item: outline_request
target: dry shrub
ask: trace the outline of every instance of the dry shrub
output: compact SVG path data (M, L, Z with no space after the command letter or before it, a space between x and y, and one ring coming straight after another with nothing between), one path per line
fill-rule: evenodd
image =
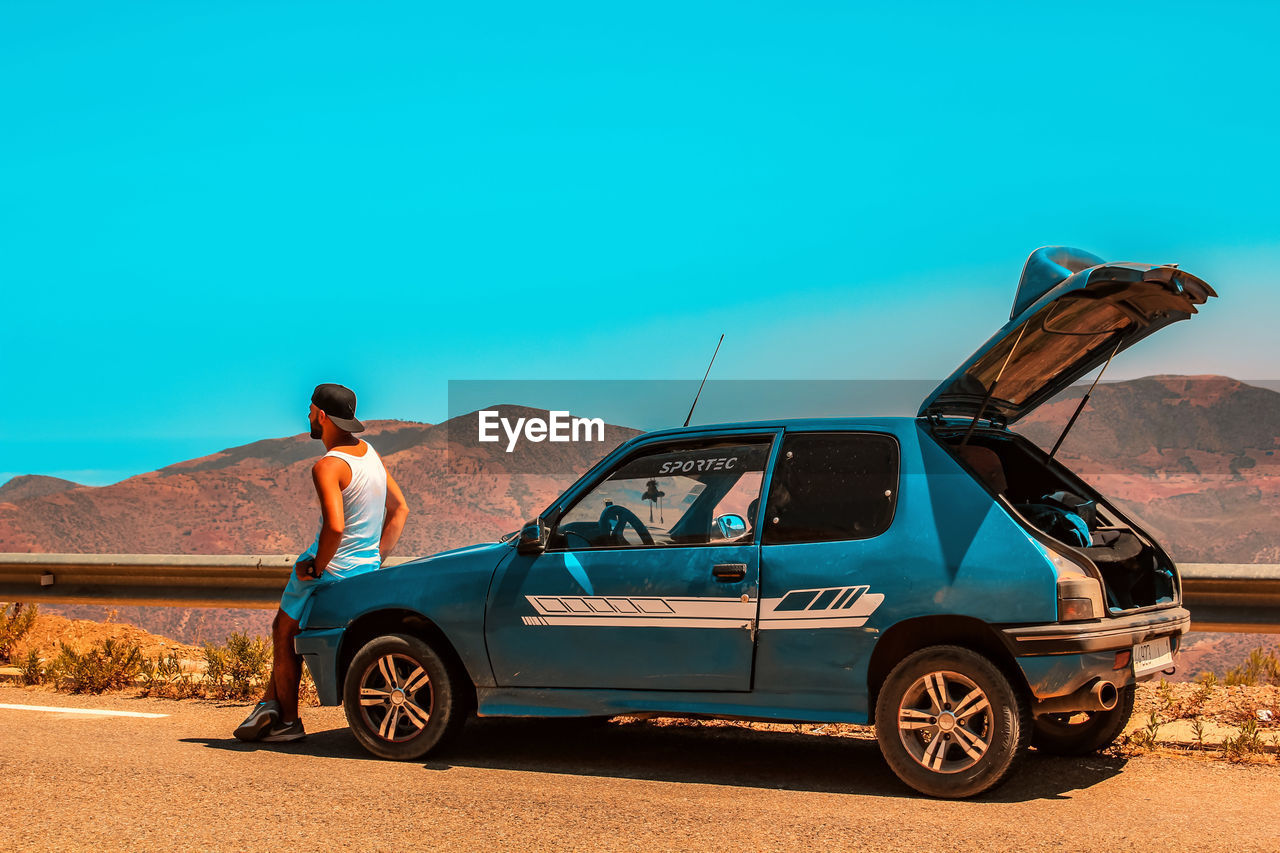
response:
M240 700L253 698L264 689L271 672L272 648L268 639L235 631L222 646L206 642L203 649L205 673L196 672L187 667L176 651L169 651L154 659L144 656L136 644L110 639L82 653L63 643L53 660L44 665L34 649L21 662L22 679L25 684L51 683L58 690L76 693L99 693L109 689L122 689L140 681L145 695L173 699L202 698ZM300 702L305 705L319 706L318 695L309 671L304 666L300 688Z
M1198 746L1201 750L1205 748L1205 723L1203 718L1195 717L1192 724L1193 732L1196 737Z
M231 634L223 647L206 642L204 649L206 668L205 686L207 697L242 700L250 698L263 688L270 674L272 653L271 646L263 637L251 638L245 633L237 631Z
M194 697L200 695L200 686L193 677L193 674L185 670L181 660L175 652L169 651L156 659L146 661L141 671L144 693L151 696L180 699Z
M38 611L38 605L27 606L21 603L0 604L0 663L9 663L15 646L33 627Z
M171 652L151 662L143 669L144 691L147 695L172 699L201 698L240 700L251 698L264 688L270 672L271 647L267 640L235 631L223 645L205 643L203 649L205 671L201 675L187 670L175 653Z
M1238 735L1226 738L1223 743L1223 753L1227 760L1233 762L1247 761L1250 757L1263 752L1263 742L1260 735L1258 724L1256 720L1248 720L1241 726Z
M42 662L36 649L30 649L25 657L20 660L19 664L21 683L25 685L37 685L43 683L45 679L45 672Z
M1145 750L1152 750L1156 748L1160 731L1162 724L1157 712L1153 710L1150 714L1147 722L1143 729L1133 733L1132 742L1137 748Z
M109 689L119 689L130 685L144 668L145 660L136 644L119 642L109 638L99 646L95 646L84 652L78 652L64 643L60 644L59 653L49 665L46 674L58 689L73 693L100 693Z
M320 702L318 692L310 672L308 668L304 665L302 669L302 675L299 690L299 703L300 707L305 706L320 707Z
M1278 649L1261 647L1252 650L1243 664L1228 671L1225 677L1225 684L1230 685L1252 686L1265 683L1280 684L1280 657L1277 653Z

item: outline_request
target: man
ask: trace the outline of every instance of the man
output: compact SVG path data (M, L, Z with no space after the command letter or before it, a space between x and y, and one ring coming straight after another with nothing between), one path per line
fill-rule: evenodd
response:
M313 544L297 560L273 623L273 664L271 677L262 699L234 733L237 738L248 741L291 742L306 736L297 708L302 661L294 648L294 640L309 610L312 595L321 587L347 577L378 569L397 543L409 513L402 492L371 446L354 435L365 428L355 417L356 397L348 388L333 383L316 386L309 411L310 437L322 441L327 451L311 470L321 509L321 528Z

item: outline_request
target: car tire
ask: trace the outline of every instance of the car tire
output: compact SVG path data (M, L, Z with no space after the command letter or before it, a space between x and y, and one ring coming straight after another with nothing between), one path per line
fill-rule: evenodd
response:
M990 660L973 650L956 646L931 646L909 655L895 666L880 688L876 706L876 737L887 764L904 783L928 796L956 799L974 796L1000 784L1007 776L1028 737L1030 726L1026 704L1007 678Z
M447 744L457 733L467 717L467 708L462 695L460 679L454 675L446 661L430 644L415 636L394 634L377 637L361 648L352 659L344 684L344 710L350 728L363 747L376 756L394 760L410 760L419 758Z
M1084 719L1071 722L1073 718L1082 715L1052 714L1037 716L1034 720L1031 743L1037 750L1048 754L1066 756L1081 756L1094 753L1112 744L1121 734L1130 720L1135 703L1136 685L1120 688L1116 706L1108 711L1083 712Z

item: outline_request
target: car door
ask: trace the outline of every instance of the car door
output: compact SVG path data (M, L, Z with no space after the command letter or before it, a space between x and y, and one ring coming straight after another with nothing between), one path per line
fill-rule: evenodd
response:
M755 530L761 486L773 435L671 440L640 447L583 490L552 525L546 552L535 555L512 554L498 571L488 604L485 634L496 679L500 686L747 691L751 686L759 576L759 546Z
M892 434L859 431L801 432L784 435L771 478L762 526L762 584L755 686L759 691L822 694L845 693L865 687L865 672L880 629L874 616L891 588L910 584L910 563L903 558L912 551L908 537L891 535L899 490L900 445ZM844 701L853 708L866 696Z

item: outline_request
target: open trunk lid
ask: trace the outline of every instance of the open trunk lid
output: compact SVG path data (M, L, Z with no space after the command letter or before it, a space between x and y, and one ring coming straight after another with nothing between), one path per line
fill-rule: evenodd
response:
M1045 247L1034 251L1025 264L1009 321L924 400L918 416L969 417L981 416L1006 424L1013 423L1119 352L1169 324L1188 318L1216 292L1205 282L1171 265L1112 263L1080 250L1063 247Z

